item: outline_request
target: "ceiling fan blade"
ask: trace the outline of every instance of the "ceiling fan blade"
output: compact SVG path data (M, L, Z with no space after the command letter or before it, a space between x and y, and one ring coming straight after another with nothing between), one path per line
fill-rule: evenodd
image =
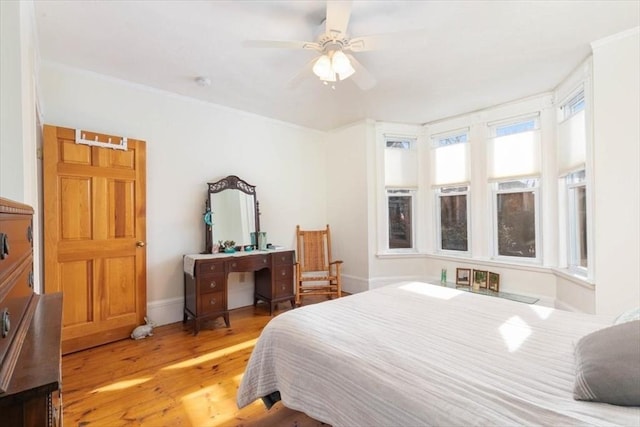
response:
M352 0L330 0L327 1L326 20L325 24L326 26L326 33L336 36L340 35L345 36L351 13L352 4Z
M362 64L357 61L353 55L347 54L347 56L351 62L351 64L355 70L355 73L350 77L354 82L360 89L365 91L371 89L378 83L371 73L366 70Z
M296 88L301 82L309 78L314 75L312 70L314 65L318 58L319 57L315 57L310 61L292 78L290 80L287 85L287 88L292 89Z
M297 49L307 49L321 51L322 47L318 43L314 42L302 41L288 41L266 40L246 40L242 43L244 47L267 48L274 48Z
M350 39L345 49L352 52L360 52L376 50L393 49L414 49L426 46L429 42L428 34L423 30L417 30L413 31L406 31L402 32L381 34L358 37Z

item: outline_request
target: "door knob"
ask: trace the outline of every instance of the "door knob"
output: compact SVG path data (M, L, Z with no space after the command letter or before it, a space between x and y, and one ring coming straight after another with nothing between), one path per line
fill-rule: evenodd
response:
M145 242L141 241L137 241L136 244L137 247L143 247L145 246Z

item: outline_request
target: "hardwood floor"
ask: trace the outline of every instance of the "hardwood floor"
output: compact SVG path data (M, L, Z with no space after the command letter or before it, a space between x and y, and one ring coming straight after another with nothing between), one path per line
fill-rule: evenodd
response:
M304 427L327 426L301 413L291 410L278 403L268 412L260 400L239 411L236 405L236 392L247 362L258 336L270 318L267 306L259 305L255 310L252 306L230 312L231 328L227 329L221 318L206 325L197 336L193 336L190 323L184 328L182 322L155 328L153 336L138 341L125 340L64 356L62 362L63 374L62 389L64 426L255 426L289 426ZM276 315L290 309L288 304L280 304Z

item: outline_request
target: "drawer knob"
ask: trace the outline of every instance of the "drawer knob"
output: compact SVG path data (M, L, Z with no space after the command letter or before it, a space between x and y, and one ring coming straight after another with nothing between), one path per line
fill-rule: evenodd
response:
M26 236L29 243L33 244L33 232L32 227L30 224L27 228L27 236Z
M232 263L232 268L234 268L238 265L235 263L236 262Z
M7 308L6 308L2 311L1 320L1 332L2 338L5 338L8 334L10 330L10 314Z
M283 292L286 288L286 286L284 285L282 285L281 290L283 290Z
M286 275L286 271L284 270L282 270L281 275L284 276Z
M214 305L216 304L216 300L215 298L211 298L210 301L210 305Z
M34 284L34 275L33 271L30 271L28 276L27 283L29 288L32 288Z
M267 258L263 259L263 263L267 264L265 263L267 263L267 259L265 259Z
M9 254L9 246L8 235L4 233L0 233L0 259L5 259Z
M214 281L212 281L209 286L210 286L211 289L214 289L216 286L216 282Z
M209 266L210 270L210 271L214 271L216 267L215 264L213 264Z

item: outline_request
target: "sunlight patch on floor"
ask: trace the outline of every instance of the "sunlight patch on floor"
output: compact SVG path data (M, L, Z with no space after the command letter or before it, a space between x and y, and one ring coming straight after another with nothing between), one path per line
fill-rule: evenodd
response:
M525 321L518 316L513 316L501 325L499 329L503 339L508 348L509 352L514 352L521 346L532 333L531 329Z
M238 410L235 399L230 399L225 393L225 389L217 385L213 385L185 395L181 398L181 402L193 426L216 426L227 422L235 417Z
M101 392L114 391L126 389L143 383L149 381L152 377L147 377L143 378L139 378L128 380L119 381L103 387L94 390L90 393L97 393Z
M233 353L242 350L255 346L257 338L250 340L212 352L181 362L164 367L162 370L167 370L187 368L201 364Z
M406 284L399 287L400 289L436 298L440 299L447 300L451 299L463 293L463 291L458 290L451 288L429 285L425 283L419 282L411 282Z
M530 305L529 307L542 319L547 319L555 309L548 307L536 305Z

